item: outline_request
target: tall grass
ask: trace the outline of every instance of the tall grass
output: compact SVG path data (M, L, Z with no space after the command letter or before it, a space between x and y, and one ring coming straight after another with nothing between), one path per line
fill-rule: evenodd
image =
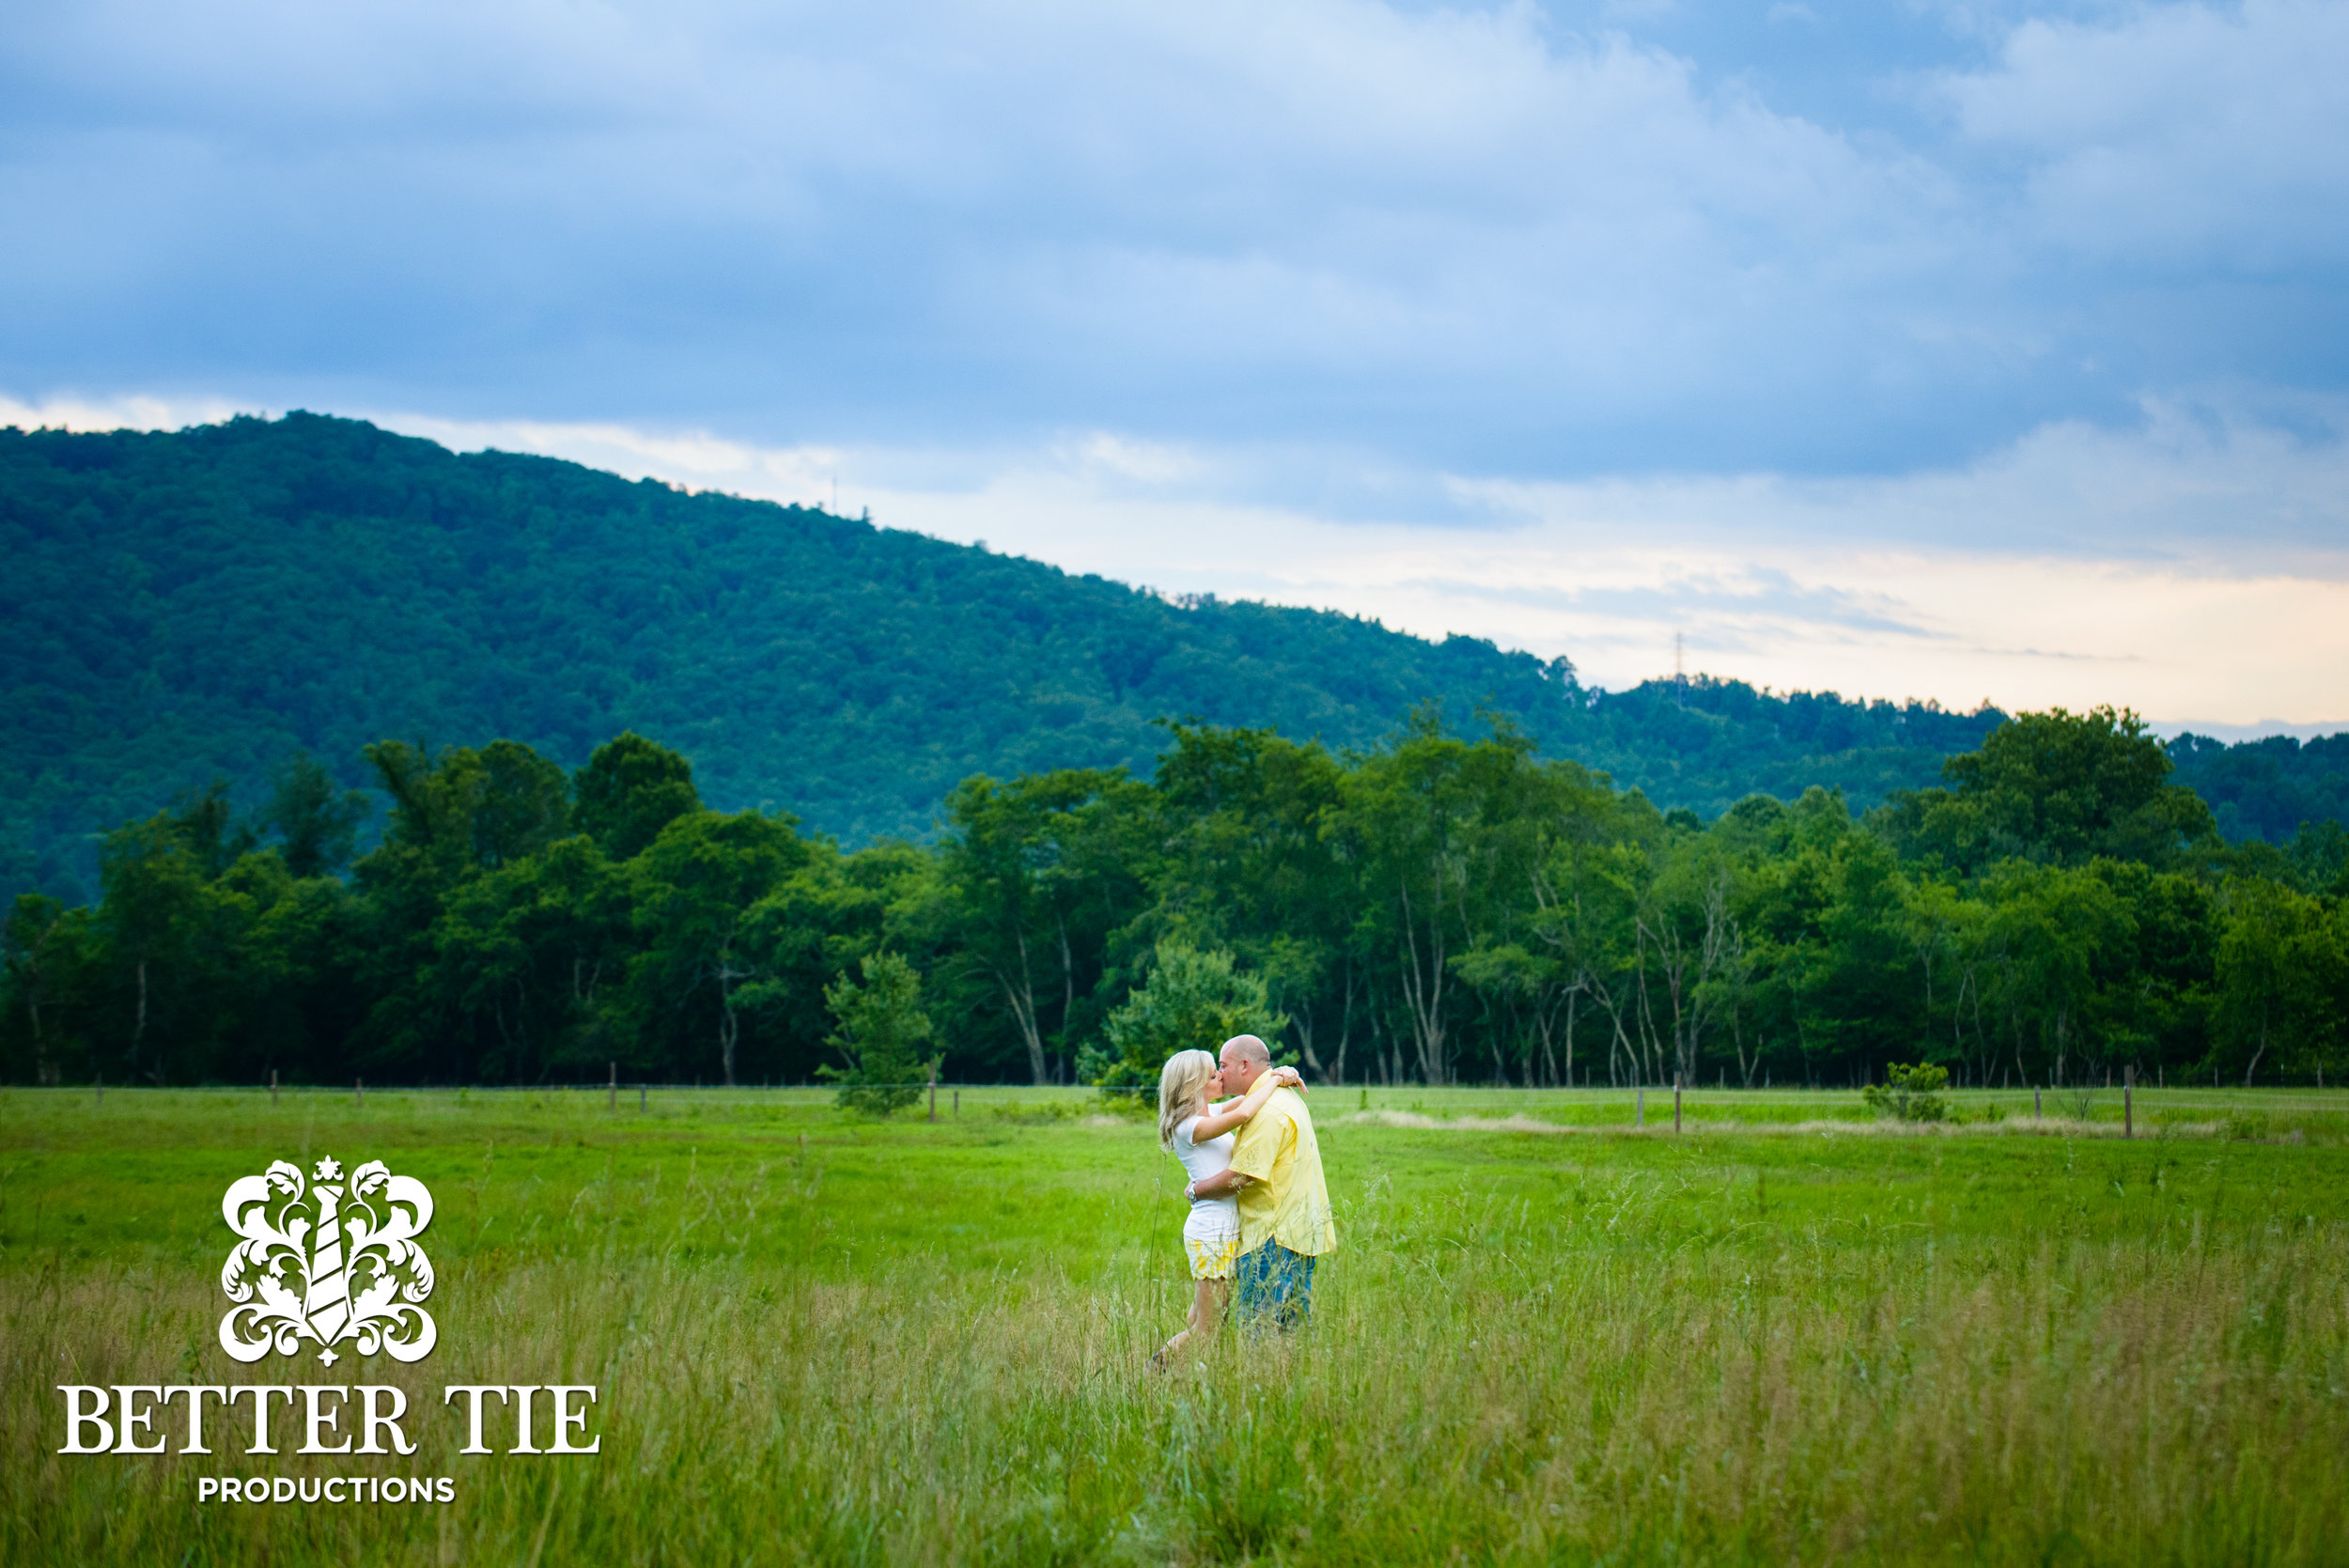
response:
M409 1387L413 1460L249 1459L216 1436L214 1458L60 1457L58 1382L302 1381L322 1372L227 1366L214 1346L217 1258L17 1247L0 1272L0 1561L31 1563L1406 1562L2330 1562L2349 1558L2349 1500L2337 1478L2349 1440L2349 1238L2334 1205L2289 1185L2336 1172L2329 1149L2204 1150L2122 1219L2055 1223L2115 1172L2112 1145L1985 1139L1985 1155L2046 1196L2046 1213L1968 1222L1961 1198L1989 1179L1953 1141L1837 1146L1834 1158L1937 1161L1930 1189L1882 1179L1804 1190L1800 1151L1768 1176L1725 1165L1655 1166L1651 1140L1516 1139L1547 1185L1516 1187L1494 1166L1506 1135L1332 1127L1346 1244L1328 1268L1312 1331L1290 1340L1226 1335L1172 1376L1143 1371L1189 1294L1148 1195L1069 1211L1055 1240L1006 1253L963 1243L1061 1170L1156 1154L1130 1129L1022 1128L953 1145L819 1122L815 1147L603 1149L598 1170L485 1176L477 1205L447 1188L439 1352L416 1368L338 1366L331 1377ZM599 1383L596 1458L460 1457L443 1383ZM196 1475L453 1474L455 1506L196 1506ZM915 1202L941 1212L944 1227L891 1243L887 1211ZM915 1164L933 1180L910 1192L872 1187L864 1162ZM1412 1160L1378 1158L1372 1139L1408 1140ZM28 1199L21 1174L7 1188L11 1226Z

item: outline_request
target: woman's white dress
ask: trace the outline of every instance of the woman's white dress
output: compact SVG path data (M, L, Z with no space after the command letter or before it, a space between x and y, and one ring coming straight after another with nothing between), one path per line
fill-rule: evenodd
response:
M1183 1230L1184 1242L1193 1279L1229 1279L1232 1274L1241 1230L1237 1197L1226 1195L1194 1199ZM1229 1131L1197 1144L1190 1136L1199 1119L1192 1115L1178 1123L1174 1135L1174 1150L1193 1182L1228 1171L1237 1136Z

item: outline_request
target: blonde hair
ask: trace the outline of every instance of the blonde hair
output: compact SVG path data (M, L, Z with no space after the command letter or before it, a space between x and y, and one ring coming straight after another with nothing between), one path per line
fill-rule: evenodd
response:
M1172 1149L1177 1125L1194 1111L1205 1087L1219 1065L1216 1057L1202 1048L1177 1052L1168 1060L1161 1071L1159 1099L1159 1120L1162 1148Z

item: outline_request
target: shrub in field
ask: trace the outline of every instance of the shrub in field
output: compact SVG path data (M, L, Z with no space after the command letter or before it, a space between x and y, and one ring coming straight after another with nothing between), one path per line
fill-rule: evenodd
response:
M868 955L862 963L863 986L846 977L825 989L825 998L840 1027L829 1041L850 1061L848 1068L819 1067L817 1075L841 1084L836 1102L845 1108L882 1116L921 1097L918 1084L936 1068L936 1058L920 1055L920 1047L931 1037L932 1026L920 1002L920 975L901 955L884 953Z
M1105 1020L1106 1049L1089 1046L1079 1052L1079 1078L1103 1089L1103 1098L1118 1109L1139 1113L1156 1111L1151 1093L1168 1058L1180 1049L1217 1050L1226 1038L1251 1032L1273 1045L1289 1019L1271 1007L1263 976L1237 971L1229 951L1202 951L1173 942L1160 942L1148 981Z
M1879 1113L1906 1122L1937 1122L1947 1119L1950 1108L1939 1093L1947 1087L1949 1074L1945 1067L1925 1063L1907 1066L1888 1063L1885 1084L1869 1084L1862 1093L1866 1103Z

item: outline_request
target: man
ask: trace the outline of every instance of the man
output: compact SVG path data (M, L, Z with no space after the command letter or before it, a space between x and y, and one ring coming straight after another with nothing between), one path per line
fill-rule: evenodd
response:
M1241 1233L1235 1270L1237 1316L1244 1326L1293 1328L1309 1319L1315 1261L1338 1245L1314 1126L1301 1094L1283 1087L1237 1132L1229 1173L1214 1180L1219 1187L1226 1180L1237 1188ZM1224 1093L1244 1094L1271 1066L1268 1047L1255 1035L1241 1035L1225 1042L1220 1054Z

